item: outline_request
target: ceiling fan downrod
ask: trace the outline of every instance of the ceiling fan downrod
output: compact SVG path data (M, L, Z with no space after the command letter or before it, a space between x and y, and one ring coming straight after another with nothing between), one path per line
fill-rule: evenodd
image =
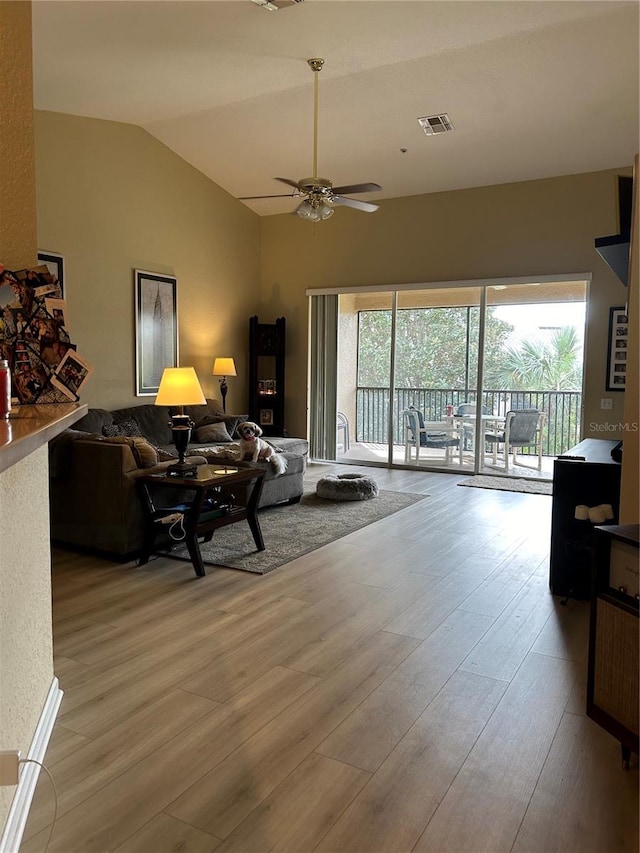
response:
M324 59L320 58L310 58L308 63L314 73L314 138L313 161L313 178L317 179L318 176L317 171L318 133L318 76L324 65Z

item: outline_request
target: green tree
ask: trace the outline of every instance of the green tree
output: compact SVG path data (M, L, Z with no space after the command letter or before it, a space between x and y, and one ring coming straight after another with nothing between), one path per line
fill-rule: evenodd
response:
M453 388L460 389L476 387L479 310L477 306L457 307L402 309L397 312L396 327L395 382L398 388ZM359 312L359 385L367 387L388 387L390 364L391 312L387 310ZM488 313L485 331L485 362L498 365L505 339L512 330L512 326ZM470 344L468 364L466 345L468 331Z
M506 347L501 357L501 364L488 371L485 380L488 387L499 389L560 391L581 390L581 343L574 327L567 326L555 330L549 341L539 340L526 340L518 347Z

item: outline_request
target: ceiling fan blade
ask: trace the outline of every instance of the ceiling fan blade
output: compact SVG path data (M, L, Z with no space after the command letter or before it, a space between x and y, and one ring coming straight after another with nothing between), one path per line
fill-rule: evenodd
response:
M270 195L265 195L249 197L240 197L236 200L255 200L259 199L280 198L292 198L300 195L299 191L295 193L293 193Z
M295 180L280 177L276 177L275 180L282 182L294 188L299 190L299 186L298 182L294 181Z
M358 210L371 213L376 211L380 206L363 201L351 199L346 197L333 195L330 201L334 204L350 207Z
M362 192L368 192L379 191L383 188L375 183L363 183L354 185L346 186L334 187L332 191L339 194L350 194Z

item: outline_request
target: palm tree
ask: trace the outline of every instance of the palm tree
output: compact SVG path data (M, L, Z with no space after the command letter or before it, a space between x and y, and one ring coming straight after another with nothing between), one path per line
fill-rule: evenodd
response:
M580 360L581 344L574 326L565 326L554 331L550 341L532 340L524 341L518 348L506 347L503 353L501 365L487 379L490 386L499 389L528 390L554 390L558 391L581 390L581 369Z

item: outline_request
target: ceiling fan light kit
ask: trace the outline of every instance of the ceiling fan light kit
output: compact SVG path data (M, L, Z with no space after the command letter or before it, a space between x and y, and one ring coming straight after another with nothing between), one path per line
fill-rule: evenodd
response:
M319 201L315 199L308 199L301 203L295 212L301 218L306 220L315 222L327 219L334 215L335 211L325 202Z
M324 60L320 58L312 58L307 61L314 74L314 127L313 176L296 181L291 179L278 177L274 179L293 187L293 192L284 194L247 197L242 197L238 200L250 200L283 197L307 197L294 212L301 218L308 221L317 222L330 218L335 212L332 205L346 206L361 211L370 213L379 209L377 204L349 198L342 194L380 191L383 187L372 182L334 187L331 180L317 176L318 124L318 75L324 64ZM262 0L252 0L261 6Z

